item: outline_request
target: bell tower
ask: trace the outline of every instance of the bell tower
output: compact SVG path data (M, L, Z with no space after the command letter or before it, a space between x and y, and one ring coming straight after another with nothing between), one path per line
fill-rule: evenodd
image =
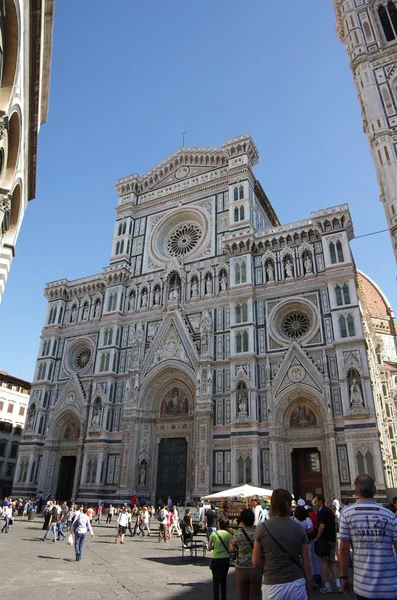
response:
M339 38L344 44L347 50L362 112L364 130L368 138L380 188L380 199L383 204L392 241L394 254L397 262L397 0L333 0L337 18L336 27Z

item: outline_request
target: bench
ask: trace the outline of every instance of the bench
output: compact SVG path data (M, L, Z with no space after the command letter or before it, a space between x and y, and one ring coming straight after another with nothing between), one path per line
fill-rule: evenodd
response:
M184 559L186 553L189 558L198 558L198 552L201 553L201 557L204 558L206 557L207 545L206 541L200 540L194 540L193 538L185 543L181 537L182 559Z

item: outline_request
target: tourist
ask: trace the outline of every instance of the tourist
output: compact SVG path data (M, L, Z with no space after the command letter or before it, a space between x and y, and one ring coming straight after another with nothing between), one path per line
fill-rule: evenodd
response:
M94 534L92 528L90 520L85 513L81 510L76 516L74 521L73 521L71 530L75 536L75 547L76 561L80 561L82 557L83 548L86 536L88 530L94 539Z
M162 539L166 544L167 540L166 536L167 534L166 527L166 523L167 511L166 507L163 503L162 505L158 512L159 530L159 541L160 543Z
M316 537L314 539L314 546L315 552L321 559L324 584L320 591L324 594L342 591L337 568L337 549L336 526L335 517L331 509L325 503L325 498L321 495L316 495L313 501L317 509L318 529ZM334 578L336 589L331 589L330 576L330 572Z
M173 521L171 529L171 537L175 529L178 536L181 537L182 533L179 522L179 513L175 504L172 508L173 516Z
M57 502L54 500L51 505L49 512L49 516L47 524L47 530L42 541L46 542L48 534L52 529L53 538L53 542L57 542L58 526L58 514Z
M230 564L229 553L229 545L232 539L232 535L227 530L228 522L222 518L218 520L218 527L216 531L211 534L208 543L208 551L212 551L212 555L211 559L210 568L212 572L213 582L213 596L214 600L219 600L220 596L222 600L226 600L227 586L226 581Z
M183 540L183 542L185 546L186 547L188 543L192 541L193 536L194 532L193 524L190 509L187 509L184 516L182 524Z
M258 497L259 496L255 496L251 498L251 507L255 517L254 524L256 526L260 523L265 520L265 514Z
M118 516L117 520L117 524L118 532L115 539L115 543L118 543L119 538L121 538L120 541L121 544L124 544L124 538L128 524L128 517L127 508L124 506Z
M136 518L133 535L139 535L141 534L144 538L144 532L142 520L142 509L136 512Z
M145 505L142 509L141 513L141 517L142 535L144 535L144 531L142 530L146 529L147 531L147 535L150 536L150 514L148 509Z
M76 513L76 507L75 503L72 503L68 511L66 518L66 530L70 530Z
M94 510L92 506L90 505L86 510L86 515L90 520L91 524L92 522L93 517L94 513Z
M112 518L114 514L115 509L114 508L112 504L110 504L108 510L107 518L106 520L106 524L111 524Z
M255 516L252 510L248 509L243 509L240 515L239 522L240 526L234 534L229 546L230 552L237 552L237 558L235 568L236 579L238 594L238 600L261 600L261 579L262 571L260 567L253 567L252 562L252 558L255 532L254 523Z
M8 503L7 505L3 505L3 515L5 523L1 531L5 533L9 533L9 527L10 523L12 520L12 509L11 507Z
M60 505L61 510L59 514L58 515L58 541L62 540L66 537L64 532L63 531L64 526L66 525L67 521L68 508L66 502L63 502L61 506Z
M169 509L167 512L166 516L166 520L167 534L168 539L171 539L171 529L173 524L174 518L174 516L172 510Z
M205 528L206 526L206 531L207 541L208 541L211 534L212 533L216 531L217 517L215 507L215 505L211 504L210 509L209 509L205 512L204 523Z
M357 502L346 507L341 511L340 520L340 563L342 587L345 594L352 593L352 587L348 577L349 555L350 544L353 546L354 559L353 587L358 600L378 598L397 599L397 517L388 509L378 504L374 498L376 491L374 480L367 473L357 476L354 483Z
M99 524L100 525L101 518L103 513L103 503L99 503L98 508L97 506L96 517L95 522Z
M252 560L253 566L264 568L263 575L262 596L263 600L304 600L311 598L313 583L309 554L307 537L302 527L291 519L292 509L292 496L286 489L275 489L272 494L271 499L269 520L260 524L257 528L255 534L254 548Z
M169 512L170 511L173 505L173 504L172 500L170 496L168 496L167 504L168 508Z

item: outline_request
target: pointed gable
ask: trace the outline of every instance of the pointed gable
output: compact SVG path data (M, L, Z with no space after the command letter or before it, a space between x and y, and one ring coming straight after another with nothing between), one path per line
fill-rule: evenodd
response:
M323 390L323 376L318 367L301 347L301 346L294 342L290 346L278 371L273 381L273 386L275 398L290 388L292 390L298 385L302 388L314 389L318 392L322 394Z

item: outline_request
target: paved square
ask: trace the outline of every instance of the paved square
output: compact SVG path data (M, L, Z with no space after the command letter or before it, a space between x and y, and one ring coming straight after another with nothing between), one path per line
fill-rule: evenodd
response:
M2 574L1 597L10 600L35 600L47 598L58 600L136 599L141 600L164 599L197 600L212 599L212 582L208 556L196 560L185 557L182 561L180 540L176 537L167 543L157 541L157 532L151 537L131 537L126 535L124 545L114 543L116 528L108 525L94 526L95 539L87 535L82 562L75 562L74 548L67 545L65 541L53 543L51 538L43 542L42 520L38 518L35 522L29 522L19 517L6 535L0 532L0 551L2 559ZM228 578L228 600L237 600L234 570L231 567ZM336 593L332 598L342 597Z

